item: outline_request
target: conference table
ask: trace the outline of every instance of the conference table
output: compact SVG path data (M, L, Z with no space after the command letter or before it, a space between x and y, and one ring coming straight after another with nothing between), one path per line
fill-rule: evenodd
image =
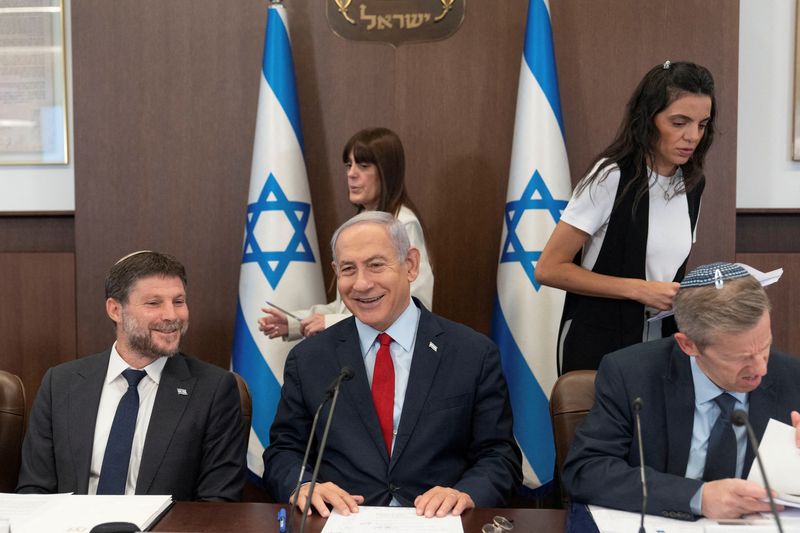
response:
M277 514L282 505L268 503L176 502L150 531L182 533L192 532L205 533L251 532L278 533ZM564 510L550 509L521 509L511 508L501 509L481 508L467 511L461 516L465 533L480 533L482 526L491 521L494 516L501 515L514 522L514 533L540 532L545 533L565 531L566 514ZM306 521L306 533L320 533L326 520L315 514Z

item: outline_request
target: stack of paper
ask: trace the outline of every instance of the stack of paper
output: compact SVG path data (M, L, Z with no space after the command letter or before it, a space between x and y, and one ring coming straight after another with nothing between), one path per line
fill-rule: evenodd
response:
M142 530L147 530L172 503L172 498L168 495L140 496L95 496L62 494L48 495L0 494L0 517L9 519L13 533L39 533L44 532L55 533L81 531L90 531L92 527L105 522L130 522L136 524Z

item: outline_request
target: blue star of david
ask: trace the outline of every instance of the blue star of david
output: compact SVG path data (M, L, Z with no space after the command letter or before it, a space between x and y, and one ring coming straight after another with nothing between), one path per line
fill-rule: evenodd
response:
M257 262L273 290L277 287L284 273L292 261L307 262L316 262L305 232L309 220L311 207L309 203L288 200L274 175L270 173L256 202L248 205L246 231L242 263ZM282 211L295 231L284 250L263 250L254 234L254 230L261 214L269 211Z
M503 245L500 263L511 262L519 262L537 292L540 288L540 284L535 279L535 265L541 254L541 250L531 251L525 249L517 234L517 228L525 211L530 210L545 210L549 212L554 222L558 222L562 212L568 202L554 199L538 170L533 174L519 200L514 200L507 203L505 209L505 222L508 229L506 239ZM538 198L533 197L538 193Z

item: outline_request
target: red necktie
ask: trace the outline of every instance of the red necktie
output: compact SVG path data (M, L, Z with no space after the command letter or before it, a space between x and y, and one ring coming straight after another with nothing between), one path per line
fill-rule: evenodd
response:
M388 454L391 455L393 428L393 419L395 376L393 363L391 358L390 347L392 339L388 334L382 333L377 336L380 344L377 354L373 375L372 386L372 396L379 422L386 446Z

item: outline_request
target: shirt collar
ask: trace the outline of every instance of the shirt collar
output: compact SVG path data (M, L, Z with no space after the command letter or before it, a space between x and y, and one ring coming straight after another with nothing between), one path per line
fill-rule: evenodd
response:
M748 393L744 392L737 392L727 391L721 388L714 383L709 378L700 368L697 364L696 358L690 356L690 362L694 386L696 404L700 405L707 402L712 401L723 392L727 392L743 405L747 401Z
M407 352L411 352L415 337L420 315L420 310L414 304L412 300L409 300L409 304L400 316L387 328L386 333ZM378 336L381 332L363 323L356 317L355 321L361 347L363 357L366 357L366 355Z
M106 383L109 383L121 375L123 371L131 367L122 359L116 348L117 344L116 341L111 349L106 379ZM161 375L168 358L162 356L157 359L142 369L146 371L149 378L153 380L156 384L159 384Z

